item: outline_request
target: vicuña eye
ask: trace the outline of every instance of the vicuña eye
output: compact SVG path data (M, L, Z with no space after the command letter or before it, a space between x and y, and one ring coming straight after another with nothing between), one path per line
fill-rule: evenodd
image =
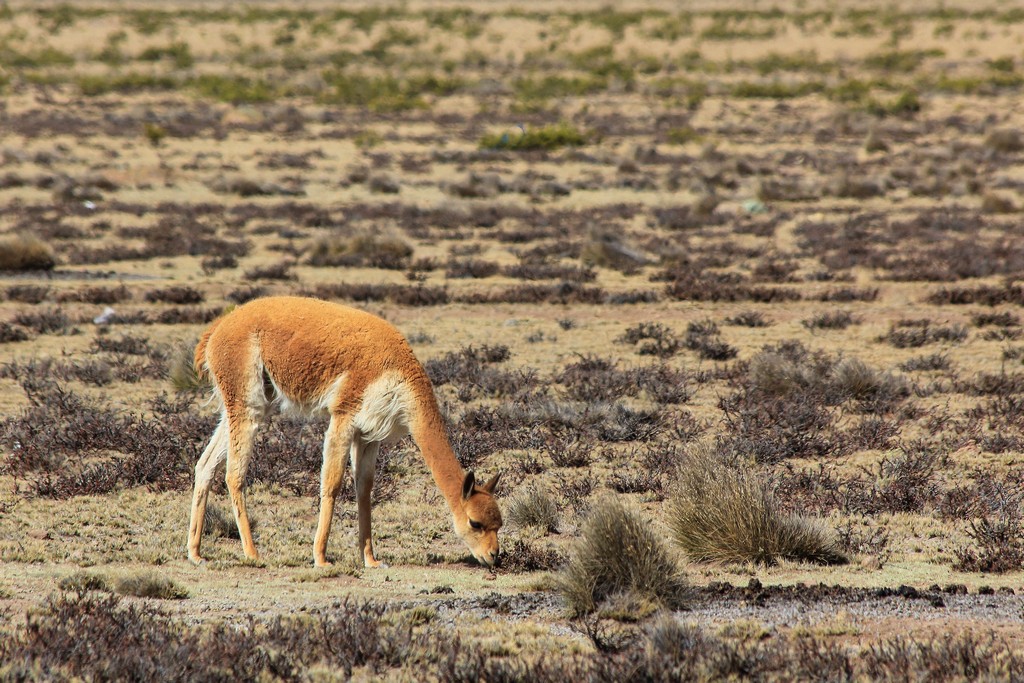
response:
M472 528L477 530L481 530L483 528L483 524L477 521L473 520L469 520L469 523Z

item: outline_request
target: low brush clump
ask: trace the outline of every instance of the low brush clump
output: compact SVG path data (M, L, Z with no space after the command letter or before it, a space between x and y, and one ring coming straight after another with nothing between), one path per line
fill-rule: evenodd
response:
M315 243L308 258L309 265L321 267L354 266L399 270L407 268L414 249L402 240L371 235L365 235L347 239L321 239Z
M560 519L558 507L546 490L538 488L528 488L513 495L508 501L506 511L506 518L512 525L520 527L532 527L540 529L548 533L557 533Z
M189 594L187 590L173 581L152 571L148 571L137 574L123 577L115 582L115 591L121 595L168 600L178 600L187 598Z
M574 616L591 613L603 602L616 599L624 594L632 594L670 609L679 608L682 604L686 581L670 552L648 520L613 499L605 499L593 505L581 530L580 538L573 550L567 565L558 579L559 588Z
M37 237L29 235L16 235L0 239L0 271L7 271L52 270L56 265L56 258L51 248L44 242Z
M484 135L479 144L480 149L503 150L551 150L568 146L576 147L586 144L588 137L574 126L566 122L535 128L525 128L518 130Z
M836 539L816 522L800 516L783 513L772 492L771 484L717 450L704 444L693 447L679 468L677 489L670 501L669 523L676 542L693 560L775 565L780 559L824 564L843 564L849 560L838 548Z

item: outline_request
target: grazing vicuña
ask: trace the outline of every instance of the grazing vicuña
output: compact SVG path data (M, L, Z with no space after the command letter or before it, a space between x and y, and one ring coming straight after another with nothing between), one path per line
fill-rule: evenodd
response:
M336 497L342 484L347 454L352 460L358 511L359 543L366 567L380 566L372 548L370 498L379 444L411 433L452 512L455 531L464 540L477 560L491 567L499 555L497 533L503 522L493 495L499 476L478 487L473 472L464 472L452 451L429 379L402 334L389 323L367 312L319 300L294 297L269 297L251 301L214 322L196 345L195 364L198 374L211 376L223 408L221 421L197 465L187 548L192 562L201 562L200 545L208 496L215 469L226 461L226 481L245 556L258 558L250 529L243 486L256 428L273 404L307 414L326 413L330 415L323 451L320 514L314 542L314 563L326 567L326 549Z

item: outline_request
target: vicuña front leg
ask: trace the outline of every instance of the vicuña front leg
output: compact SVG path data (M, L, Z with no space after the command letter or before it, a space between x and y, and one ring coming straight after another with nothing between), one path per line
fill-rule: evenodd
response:
M204 526L207 503L211 484L217 469L226 459L228 447L228 431L226 419L222 419L195 467L195 480L188 536L188 557L195 564L201 563L200 547Z
M379 442L369 442L362 445L358 452L354 450L355 483L358 514L359 544L364 556L364 567L386 567L388 566L375 558L372 542L371 525L371 494L374 481L375 467L379 451Z
M228 454L226 470L226 482L244 553L247 558L254 560L259 558L252 536L247 510L244 481L251 452L256 423L248 419L236 419L231 422L229 437L230 446Z
M332 417L327 429L324 446L321 482L321 497L319 518L314 541L314 563L318 568L331 565L326 558L326 550L331 527L336 499L342 485L348 452L353 440L353 432L350 418L336 416Z

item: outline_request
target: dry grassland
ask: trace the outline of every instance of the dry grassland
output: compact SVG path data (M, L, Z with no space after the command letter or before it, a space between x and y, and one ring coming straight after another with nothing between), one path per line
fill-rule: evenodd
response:
M1007 4L782 4L711 3L687 11L664 5L510 3L375 5L84 3L0 3L0 651L0 670L37 677L145 675L143 669L54 654L30 638L24 621L132 614L151 628L138 653L185 636L267 655L234 669L208 655L199 671L282 678L608 678L806 678L814 667L863 679L898 677L904 669L931 680L1021 675L1023 605L1024 275L1024 10ZM275 417L258 442L249 485L260 563L245 562L229 522L205 542L209 564L195 569L184 558L192 468L215 423L214 409L181 373L181 361L209 320L251 297L287 292L359 305L392 321L406 334L435 382L460 460L482 476L503 472L501 504L533 505L546 492L555 509L520 510L502 532L506 564L493 576L470 563L411 441L383 450L374 513L377 552L392 568L366 571L355 564L355 503L347 490L330 548L335 569L311 568L322 423ZM817 519L849 564L700 562L670 539L679 468L708 449L765 485L781 513ZM555 587L595 504L608 496L627 503L666 544L690 583L678 612L614 596L589 617L573 619ZM366 652L299 644L281 623L330 630L358 622ZM188 593L178 601L140 597L130 580L154 572ZM228 509L222 485L213 502Z

